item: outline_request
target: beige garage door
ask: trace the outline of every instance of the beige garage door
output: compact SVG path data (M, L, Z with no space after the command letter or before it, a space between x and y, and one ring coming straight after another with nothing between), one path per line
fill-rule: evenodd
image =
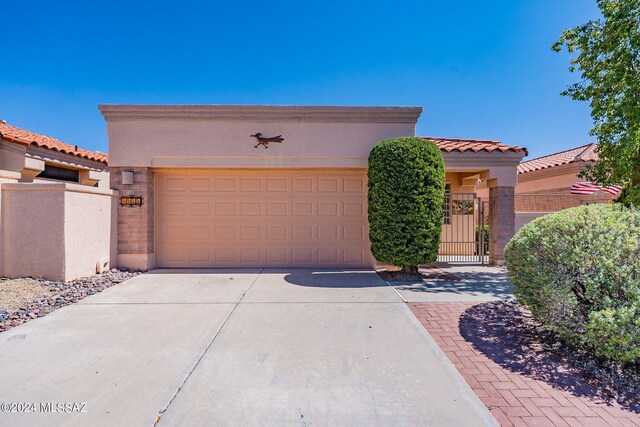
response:
M156 253L158 265L164 267L365 267L372 266L368 236L368 223L366 217L366 172L361 170L314 171L310 170L219 170L221 171L160 172L156 173Z

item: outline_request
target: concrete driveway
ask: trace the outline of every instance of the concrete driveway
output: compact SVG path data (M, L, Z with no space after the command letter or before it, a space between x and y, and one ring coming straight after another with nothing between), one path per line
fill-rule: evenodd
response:
M505 268L482 265L460 265L440 263L435 266L446 271L454 281L437 281L425 283L393 283L394 287L405 300L410 303L455 302L482 302L504 300L513 300L514 286L509 282Z
M154 270L42 318L0 334L0 402L29 403L30 413L0 412L0 425L191 425L414 425L447 426L496 425L492 417L407 307L397 292L371 271L249 270ZM75 406L58 407L59 413L43 413L49 403L79 403Z

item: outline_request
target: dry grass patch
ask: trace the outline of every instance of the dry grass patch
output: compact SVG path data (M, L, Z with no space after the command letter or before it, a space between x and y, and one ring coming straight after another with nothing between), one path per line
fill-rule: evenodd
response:
M9 279L0 281L0 310L12 311L17 309L26 307L36 299L43 296L50 295L51 293L48 287L39 284L29 279Z

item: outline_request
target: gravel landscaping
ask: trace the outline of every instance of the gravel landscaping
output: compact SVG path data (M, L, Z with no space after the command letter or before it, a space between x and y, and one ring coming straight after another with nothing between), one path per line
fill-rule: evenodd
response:
M43 297L50 294L49 289L45 286L30 279L8 279L0 281L0 310L8 311L31 303L37 298Z
M54 310L73 303L140 274L140 272L113 269L103 274L85 277L68 282L57 282L34 278L7 279L0 278L0 333L33 319L44 316Z

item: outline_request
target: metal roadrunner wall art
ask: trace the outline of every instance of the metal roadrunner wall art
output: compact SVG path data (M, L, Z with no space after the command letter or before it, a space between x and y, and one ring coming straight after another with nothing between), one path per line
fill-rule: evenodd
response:
M250 135L250 137L255 137L258 142L258 143L253 147L257 149L261 144L266 150L268 148L268 144L271 143L281 143L285 140L282 137L282 135L278 135L273 137L263 137L261 133L259 132L253 135Z

